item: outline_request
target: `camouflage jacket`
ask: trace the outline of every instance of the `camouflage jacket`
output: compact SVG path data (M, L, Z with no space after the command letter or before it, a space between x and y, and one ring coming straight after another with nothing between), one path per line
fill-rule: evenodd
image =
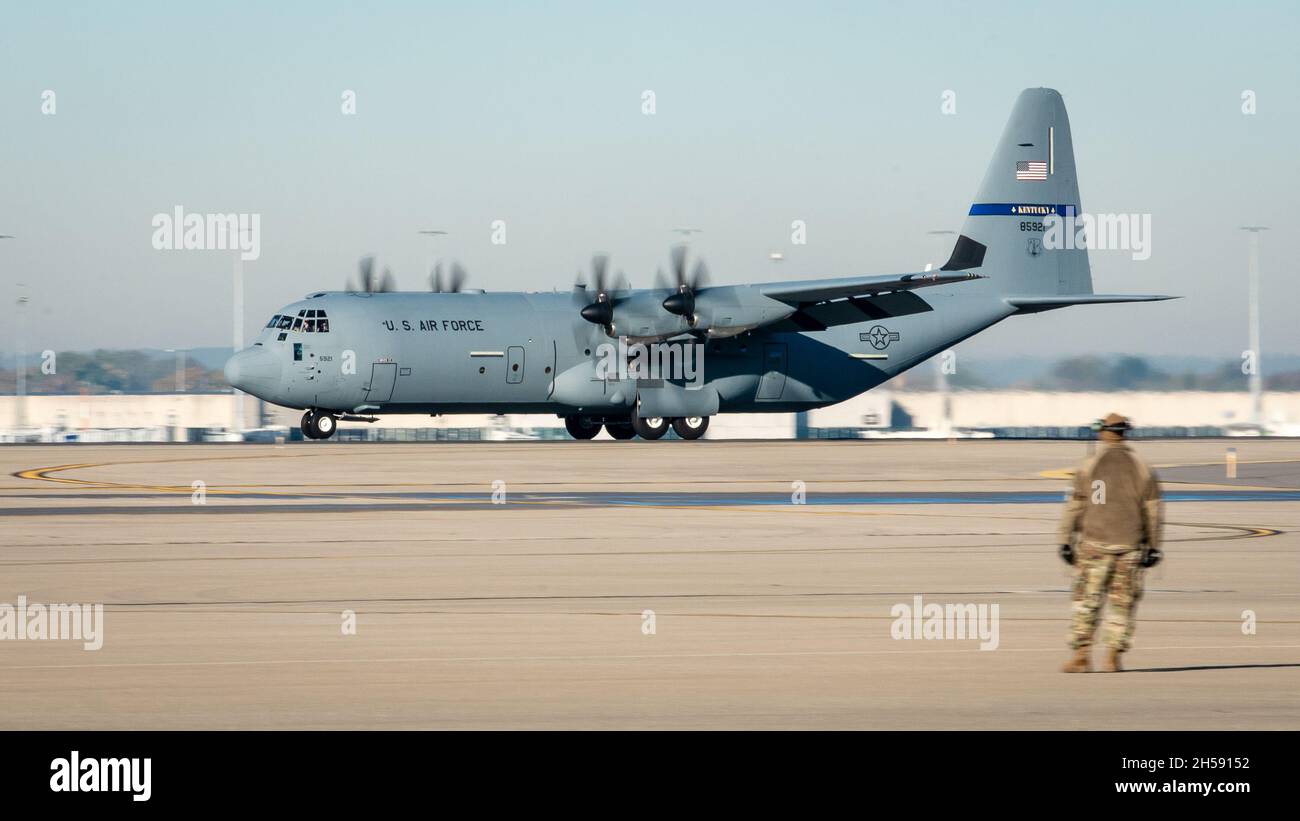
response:
M1083 540L1109 552L1123 552L1145 542L1156 548L1160 545L1163 516L1163 505L1157 477L1124 442L1101 443L1098 452L1084 462L1074 475L1072 487L1059 528L1059 544L1069 544L1077 531Z

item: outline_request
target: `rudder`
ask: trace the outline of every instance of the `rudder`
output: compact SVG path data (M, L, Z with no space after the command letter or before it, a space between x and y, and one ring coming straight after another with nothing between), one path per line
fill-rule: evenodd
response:
M989 277L1000 293L1008 295L1092 294L1091 274L1086 248L1048 249L1043 247L1044 219L1050 215L1082 214L1069 121L1061 95L1051 88L1025 89L1018 97L951 256L941 270L974 270Z

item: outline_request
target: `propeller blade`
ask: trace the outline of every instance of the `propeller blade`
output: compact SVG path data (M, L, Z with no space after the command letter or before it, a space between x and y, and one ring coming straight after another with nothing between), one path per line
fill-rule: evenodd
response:
M672 250L672 264L674 277L676 282L675 291L663 300L662 305L666 311L684 317L693 328L695 322L696 290L703 287L708 279L708 270L703 260L697 260L689 280L687 280L686 245L677 245Z
M361 259L359 263L359 270L361 290L368 293L373 291L373 272L374 256L366 256Z
M608 255L598 254L592 258L592 273L595 289L594 300L580 309L579 313L586 321L602 326L607 335L611 333L614 316L615 300L608 289ZM579 274L579 281L575 286L575 293L585 300L588 291ZM620 282L625 282L626 278L620 272L614 284L616 291L620 286Z
M451 266L449 285L450 292L456 293L460 292L467 278L467 273L464 267L458 262L453 262Z
M678 287L686 283L686 245L678 245L673 247L671 253L673 274Z
M608 256L598 254L593 257L592 263L593 281L597 295L607 294Z
M395 283L389 268L385 268L377 285L374 291L380 293L386 293L395 290Z
M708 281L708 267L702 259L697 261L692 277L692 281L690 286L692 291L698 290L706 286Z

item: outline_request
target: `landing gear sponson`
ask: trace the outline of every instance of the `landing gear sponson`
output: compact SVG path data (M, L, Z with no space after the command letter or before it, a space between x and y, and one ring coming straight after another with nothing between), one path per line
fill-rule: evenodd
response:
M300 424L300 428L305 437L312 439L327 439L333 436L337 428L337 419L332 415L326 412L319 412L314 409L310 409L304 413Z
M692 440L700 438L708 428L709 417L689 417L679 418L657 417L641 417L634 413L626 417L613 417L574 415L565 417L565 428L574 439L589 440L597 436L603 427L615 440L627 440L637 437L648 440L656 440L664 437L670 428L682 439Z

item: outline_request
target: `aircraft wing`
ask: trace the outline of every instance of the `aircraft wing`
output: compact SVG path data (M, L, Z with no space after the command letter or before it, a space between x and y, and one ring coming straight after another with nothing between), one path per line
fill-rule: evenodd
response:
M808 305L851 297L870 297L889 292L909 291L921 288L963 282L986 277L975 273L934 271L901 275L869 276L781 282L761 284L756 286L764 296L795 305Z
M854 277L761 284L754 286L766 297L793 305L796 310L786 318L769 326L774 331L815 331L838 325L859 323L867 319L880 319L930 311L933 307L911 292L921 288L969 281L985 277L974 273L935 271L902 275Z

